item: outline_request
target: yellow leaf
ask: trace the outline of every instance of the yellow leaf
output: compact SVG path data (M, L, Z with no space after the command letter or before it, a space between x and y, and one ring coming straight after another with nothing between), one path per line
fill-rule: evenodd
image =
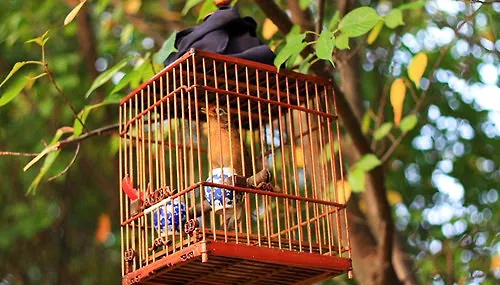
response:
M299 167L303 167L304 165L304 157L303 150L301 146L296 146L295 149L295 158L296 166Z
M64 21L64 26L65 26L72 22L73 20L77 15L80 10L86 2L86 0L83 0L74 8L73 9L66 17Z
M278 31L278 27L268 18L267 17L263 24L263 28L262 35L264 39L268 40L272 38L276 33Z
M495 254L497 255L492 256L491 260L491 264L490 269L493 271L499 269L500 269L500 254Z
M394 116L394 121L396 126L399 126L400 122L401 122L403 106L404 101L406 92L406 87L403 80L404 79L398 78L393 83L390 90L390 101L393 108Z
M126 13L129 14L135 14L139 11L142 4L142 1L140 0L126 0L124 8Z
M481 30L480 33L481 37L482 37L492 42L493 43L495 43L495 36L493 32L487 27L486 28Z
M420 52L412 58L408 67L408 73L409 77L415 84L419 89L420 86L420 81L425 71L428 61L427 55L425 53L421 52Z
M108 214L102 214L99 216L95 237L96 241L100 243L104 243L108 238L111 232L111 223L110 218Z
M395 205L400 203L403 201L400 193L392 190L389 190L387 193L387 198L390 205Z
M338 180L335 189L330 189L331 193L333 194L333 198L335 202L342 204L344 204L349 201L349 200L351 196L351 187L350 183L346 180ZM333 182L330 187L333 188Z
M367 43L370 45L377 39L384 24L384 23L381 19L371 31L367 39Z

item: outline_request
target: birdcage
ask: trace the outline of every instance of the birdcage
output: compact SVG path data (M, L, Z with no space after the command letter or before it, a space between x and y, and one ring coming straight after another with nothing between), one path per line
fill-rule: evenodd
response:
M242 59L196 50L191 50L124 98L120 105L120 188L122 273L125 284L309 284L351 271L350 247L345 202L341 140L333 90L329 80L297 73Z

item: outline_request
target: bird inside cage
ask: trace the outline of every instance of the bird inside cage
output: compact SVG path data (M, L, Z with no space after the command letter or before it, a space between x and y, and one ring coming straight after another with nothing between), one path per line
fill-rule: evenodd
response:
M246 176L247 177L253 174L251 157L242 139L241 132L237 123L237 118L232 114L226 112L224 108L212 106L214 107L202 108L201 111L207 115L207 134L210 148L209 158L212 168L218 168L229 167L233 168L235 172L234 174Z
M240 175L246 177L253 175L252 159L241 137L240 131L236 123L236 118L222 108L213 106L200 110L207 115L207 134L209 151L208 155L211 168L212 169L207 181L223 184L225 179L235 175ZM205 194L204 209L212 209L218 214L225 215L225 222L228 228L232 229L237 221L240 220L243 203L243 193L239 192L233 195L233 191L211 187L205 187Z
M270 187L271 175L269 171L265 168L255 173L252 166L256 164L255 159L250 153L248 148L242 139L242 134L238 124L237 115L226 112L224 108L213 106L199 110L207 116L206 130L208 145L208 158L211 171L206 181L222 184L226 184L243 187L251 187L275 191L275 188ZM196 207L197 216L201 215L202 211L207 212L211 210L225 218L224 222L229 230L234 229L234 226L238 224L242 214L244 198L243 192L238 192L234 193L230 190L214 187L205 186L205 198L203 205L199 204ZM268 187L262 187L264 184Z

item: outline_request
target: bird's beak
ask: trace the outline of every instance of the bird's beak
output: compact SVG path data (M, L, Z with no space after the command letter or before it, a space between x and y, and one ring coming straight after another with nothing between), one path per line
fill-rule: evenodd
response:
M205 114L207 114L207 109L205 107L201 107L200 111Z

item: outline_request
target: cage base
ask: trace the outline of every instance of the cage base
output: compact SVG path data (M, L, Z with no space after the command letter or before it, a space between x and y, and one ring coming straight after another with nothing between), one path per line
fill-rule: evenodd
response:
M150 285L157 284L312 284L348 272L352 267L350 259L332 256L260 247L214 241L205 242L201 241L162 258L124 276L122 281L123 285L138 284Z

